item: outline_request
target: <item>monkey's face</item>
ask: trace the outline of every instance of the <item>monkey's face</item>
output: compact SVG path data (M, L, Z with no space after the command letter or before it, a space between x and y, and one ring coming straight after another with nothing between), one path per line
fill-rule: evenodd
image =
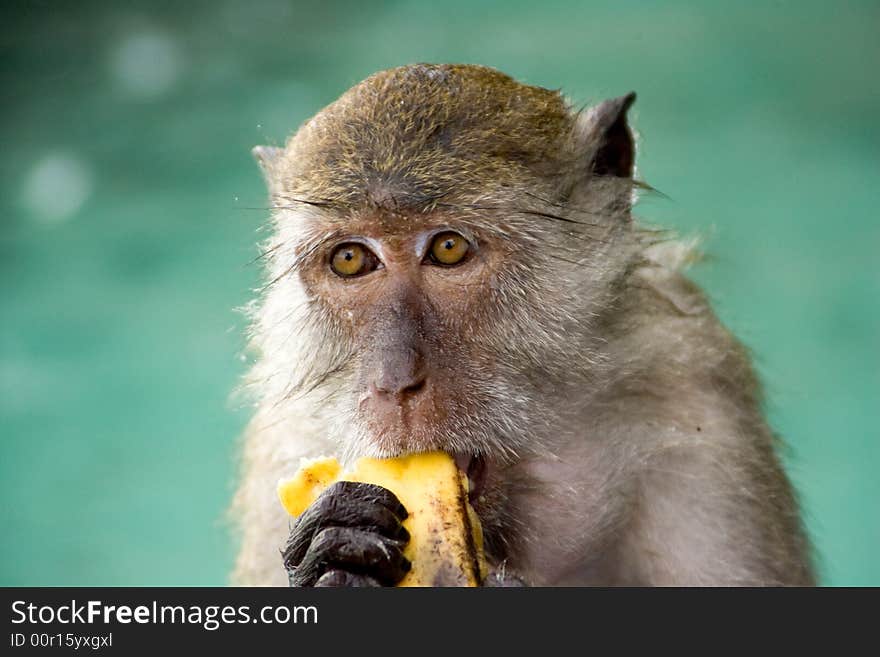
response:
M632 95L606 102L586 113L573 112L557 92L523 85L502 74L480 67L419 65L390 71L362 82L303 126L284 149L257 149L274 200L277 233L268 252L272 285L263 302L259 329L264 356L261 373L280 404L299 394L308 394L309 414L322 417L343 458L441 450L460 456L462 462L508 462L531 451L545 453L564 416L572 411L597 364L593 326L624 264L622 235L628 230L632 143L624 116Z
M519 368L510 368L511 351L500 337L509 330L511 309L503 303L511 278L521 267L512 244L453 217L409 217L385 215L380 218L363 216L348 221L334 233L307 247L310 253L299 272L313 310L307 322L326 348L341 356L333 385L339 392L332 397L344 451L353 456L365 453L384 456L438 449L466 458L487 453L514 454L520 441L511 428L526 426L521 400L530 388L528 366L518 358Z

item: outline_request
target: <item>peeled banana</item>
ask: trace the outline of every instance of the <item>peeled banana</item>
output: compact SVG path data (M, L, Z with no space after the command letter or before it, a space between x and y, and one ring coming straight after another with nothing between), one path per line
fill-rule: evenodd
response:
M293 516L298 516L333 482L340 480L377 484L395 493L409 514L403 525L410 533L410 540L404 550L404 555L411 563L411 569L397 586L479 586L486 574L487 567L483 553L482 531L479 520L469 503L467 477L459 471L452 457L443 452L429 452L388 459L360 458L351 470L345 473L336 458L322 458L303 462L294 477L278 482L278 496L285 509Z

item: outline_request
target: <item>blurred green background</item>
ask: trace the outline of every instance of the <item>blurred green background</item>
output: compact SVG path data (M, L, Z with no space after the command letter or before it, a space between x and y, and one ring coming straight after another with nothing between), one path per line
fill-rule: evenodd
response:
M880 224L877 219L880 172L880 3L866 2L546 2L449 0L445 2L6 2L0 10L2 125L0 208L0 585L219 585L225 583L234 550L222 516L233 487L235 444L248 412L229 399L246 366L242 358L244 321L234 309L248 301L260 275L252 260L267 213L262 181L248 151L256 143L280 144L297 125L372 71L421 60L491 64L531 84L564 89L578 104L637 90L634 122L641 135L640 174L669 197L648 196L637 209L644 220L703 237L711 259L692 273L708 290L721 316L754 351L767 388L770 420L787 442L786 463L801 496L825 585L880 585L880 435L877 410L880 403Z

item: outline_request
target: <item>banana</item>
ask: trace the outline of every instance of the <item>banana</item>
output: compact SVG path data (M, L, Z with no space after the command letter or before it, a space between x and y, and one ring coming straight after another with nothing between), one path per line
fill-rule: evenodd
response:
M335 457L304 460L292 478L279 481L277 490L280 501L290 515L298 516L333 482L340 480L377 484L394 492L409 513L403 524L410 534L410 540L404 550L404 555L411 563L411 569L397 586L479 586L486 574L487 567L483 552L482 531L478 517L468 502L468 478L458 470L452 457L443 452L427 452L390 459L360 458L351 470L345 473Z

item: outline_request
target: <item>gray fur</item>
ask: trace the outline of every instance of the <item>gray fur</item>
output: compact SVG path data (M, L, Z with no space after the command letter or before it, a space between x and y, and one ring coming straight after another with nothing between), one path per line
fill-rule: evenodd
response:
M381 334L366 336L325 293L318 254L350 227L378 221L392 234L414 230L438 216L449 217L507 254L487 284L474 288L475 306L457 319L424 319L430 348L467 354L467 371L444 371L451 414L441 429L414 436L414 449L480 452L492 460L486 493L478 506L494 568L535 585L809 585L815 580L794 494L776 455L773 436L762 415L759 387L744 348L718 322L703 294L679 269L691 250L636 225L629 210L636 186L630 178L591 175L588 166L608 125L608 109L628 107L624 97L581 113L557 110L553 94L515 83L488 68L416 66L389 71L370 78L306 124L281 152L260 158L273 200L273 235L265 246L268 284L253 308L252 343L258 359L246 382L257 408L244 440L241 481L233 507L242 542L233 579L238 584L282 585L287 582L278 552L288 533L288 519L275 497L274 482L298 468L300 458L321 455L389 455L404 449L380 444L359 415L358 400ZM525 144L510 162L477 159L471 154L494 143L491 121L479 132L467 112L494 87L496 94L532 94L525 109L502 103L502 125L517 125L517 111L533 120L544 110L558 123L559 148ZM441 132L447 153L398 157L393 144L435 143L407 132L414 119L433 136L444 121L470 131L457 143L454 132ZM362 106L376 96L382 108L405 102L408 124ZM441 158L468 163L467 176ZM455 105L461 95L469 98L467 107ZM388 168L364 164L388 161Z

